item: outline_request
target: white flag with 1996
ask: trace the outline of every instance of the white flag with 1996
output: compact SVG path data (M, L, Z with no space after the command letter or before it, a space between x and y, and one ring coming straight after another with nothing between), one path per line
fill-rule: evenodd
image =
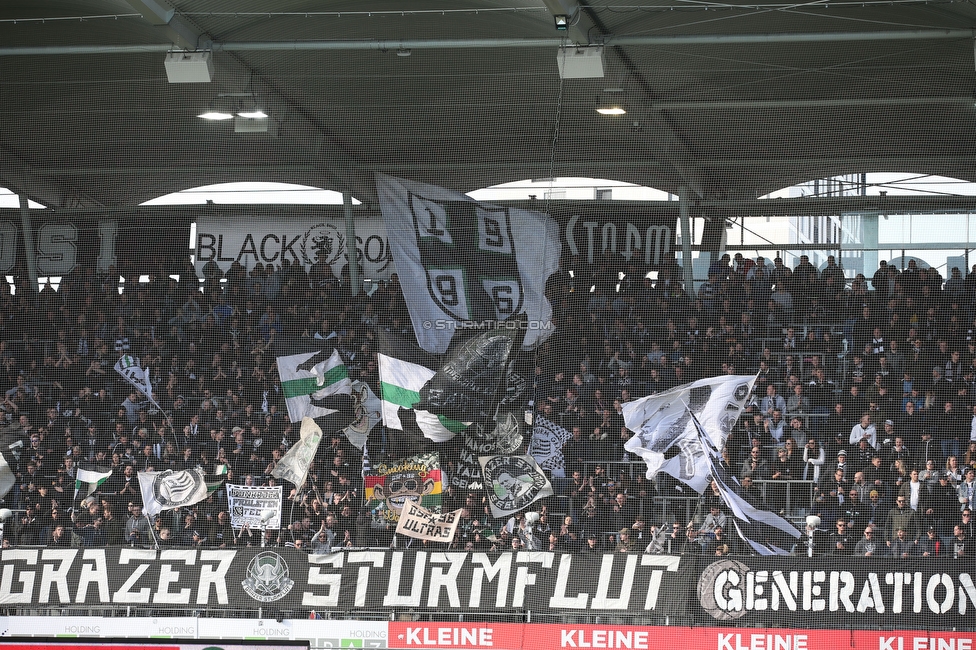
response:
M376 174L377 193L388 232L398 234L390 239L390 245L419 345L429 352L445 353L453 335L455 323L481 323L487 321L504 321L519 314L525 314L526 332L523 347L530 350L546 339L555 329L551 322L552 308L544 294L548 277L557 270L561 247L556 221L541 212L482 204L463 194L435 186Z

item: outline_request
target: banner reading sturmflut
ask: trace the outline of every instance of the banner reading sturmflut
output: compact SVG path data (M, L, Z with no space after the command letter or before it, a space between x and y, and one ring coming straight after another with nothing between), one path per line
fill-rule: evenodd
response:
M423 540L446 543L450 543L453 539L460 520L461 509L441 514L433 512L412 501L407 501L401 511L400 518L396 528L396 533Z
M246 525L253 529L258 530L265 528L273 530L281 529L282 499L282 486L251 486L227 484L228 509L230 514L232 527L241 528ZM274 513L266 522L261 519L269 513Z
M398 233L389 242L419 345L427 351L445 353L453 336L455 324L506 320L519 314L525 314L526 324L524 347L530 349L542 342L554 331L551 321L552 309L544 293L548 277L557 270L561 247L558 224L542 212L482 204L463 194L432 185L376 174L377 191L387 231Z

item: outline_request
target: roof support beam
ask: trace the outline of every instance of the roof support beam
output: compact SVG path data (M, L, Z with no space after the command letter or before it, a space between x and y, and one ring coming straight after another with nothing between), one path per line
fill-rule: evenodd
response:
M57 180L56 175L36 170L25 160L16 154L0 147L0 180L5 187L20 195L24 195L47 206L62 208L101 208L103 204L78 188Z
M128 4L141 14L163 34L179 48L187 50L203 49L210 43L208 38L205 43L200 39L205 36L181 16L177 15L175 9L164 0L126 0Z
M361 172L359 163L341 146L336 137L296 101L294 101L236 55L229 53L214 59L215 81L224 91L236 94L246 90L263 101L265 110L281 125L280 133L303 148L311 148L318 162L326 184L339 191L347 191L363 201L375 196L372 175ZM150 22L158 26L175 46L186 49L215 48L209 35L200 30L163 0L125 0Z
M974 37L971 29L922 29L867 32L833 32L754 34L718 34L654 36L603 36L604 44L619 46L689 46L772 44L938 40L956 40ZM210 43L209 47L219 52L331 50L368 50L385 51L401 49L474 49L558 47L565 44L564 39L554 37L531 39L454 39L338 40L219 42ZM142 45L80 45L0 47L0 56L31 56L140 53L157 52L165 53L174 47L167 44L146 44ZM208 41L201 41L200 47L206 46Z

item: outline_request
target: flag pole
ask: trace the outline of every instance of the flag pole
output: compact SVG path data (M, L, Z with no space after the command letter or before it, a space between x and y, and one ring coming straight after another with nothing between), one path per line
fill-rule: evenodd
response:
M151 519L148 514L149 513L144 513L144 517L145 516L149 525L150 534L153 541L153 545L155 550L159 550L159 544L153 530L153 523Z

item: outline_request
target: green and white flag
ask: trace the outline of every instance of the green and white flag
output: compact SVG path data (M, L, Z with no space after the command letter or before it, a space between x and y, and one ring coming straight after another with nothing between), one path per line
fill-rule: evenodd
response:
M115 370L127 381L137 389L146 395L152 402L153 396L149 368L143 369L140 365L139 359L128 355L122 355L115 365Z
M312 404L312 399L320 399L331 395L352 393L352 384L345 366L337 350L333 350L330 357L325 349L277 357L278 368L290 421L294 423L301 422L303 417L317 418L336 411Z
M102 467L91 463L81 462L76 469L75 495L77 496L84 488L84 496L87 497L96 491L98 487L110 478L112 474L112 467Z
M423 366L377 353L378 367L382 397L382 416L386 427L402 431L404 427L397 412L399 408L414 410L417 424L424 436L435 442L445 442L467 427L468 423L456 421L442 415L438 416L427 411L414 409L414 406L420 402L420 389L435 375L435 371Z

